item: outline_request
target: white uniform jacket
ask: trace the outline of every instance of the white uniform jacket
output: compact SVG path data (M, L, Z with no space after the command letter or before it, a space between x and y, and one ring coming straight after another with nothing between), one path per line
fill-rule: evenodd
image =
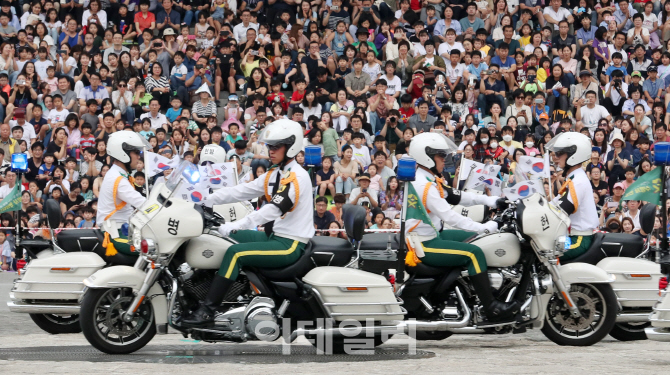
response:
M578 168L570 174L560 191L558 196L553 199L553 203L558 205L570 215L571 224L570 231L571 235L591 235L595 229L599 226L598 216L595 202L593 196L593 192L590 181L582 168Z
M98 202L96 222L101 225L109 214L114 211L116 206L126 202L127 204L111 216L110 220L114 221L118 226L128 222L130 216L135 208L139 207L147 200L133 186L127 177L130 175L117 165L113 165L108 171L103 180L100 190L100 196ZM116 202L114 202L113 192L115 183L118 177L122 177L117 189Z
M314 213L312 187L310 176L301 166L293 160L283 168L280 187L275 195L271 197L273 188L279 168L273 168L251 182L227 188L221 188L205 199L203 203L208 206L238 202L252 199L265 195L269 202L260 209L241 219L232 223L239 229L253 229L274 220L273 233L278 236L306 243L315 235L315 231L313 217Z

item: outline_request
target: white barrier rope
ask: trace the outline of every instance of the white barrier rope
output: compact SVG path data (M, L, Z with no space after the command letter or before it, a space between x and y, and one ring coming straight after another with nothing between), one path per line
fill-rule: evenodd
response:
M363 231L366 233L398 233L401 231L398 229L367 229ZM344 229L317 229L314 231L319 232L346 232L346 230Z

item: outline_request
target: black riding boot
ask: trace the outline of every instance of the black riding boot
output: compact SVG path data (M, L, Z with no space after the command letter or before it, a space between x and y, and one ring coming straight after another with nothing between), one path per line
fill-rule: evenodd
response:
M206 325L213 322L214 320L216 309L220 306L223 299L230 288L235 281L221 276L217 273L212 281L212 284L204 301L201 301L200 306L196 311L182 320L182 324L185 326L199 326Z
M483 272L470 277L476 293L481 300L486 316L489 321L498 321L512 318L520 311L520 305L518 301L506 302L499 301L493 296L490 281L487 272Z

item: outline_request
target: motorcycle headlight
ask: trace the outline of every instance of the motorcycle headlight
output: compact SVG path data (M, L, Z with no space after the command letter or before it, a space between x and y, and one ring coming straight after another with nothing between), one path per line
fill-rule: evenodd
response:
M571 240L569 236L565 235L563 236L559 236L555 241L554 252L555 257L559 257L570 249L571 244Z

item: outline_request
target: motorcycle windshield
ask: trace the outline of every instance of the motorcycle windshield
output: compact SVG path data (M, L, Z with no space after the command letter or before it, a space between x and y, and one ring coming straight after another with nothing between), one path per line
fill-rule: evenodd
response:
M179 165L170 175L167 180L165 185L170 191L174 191L182 180L185 180L188 184L193 185L197 184L200 179L200 173L196 165L188 161L182 161Z

